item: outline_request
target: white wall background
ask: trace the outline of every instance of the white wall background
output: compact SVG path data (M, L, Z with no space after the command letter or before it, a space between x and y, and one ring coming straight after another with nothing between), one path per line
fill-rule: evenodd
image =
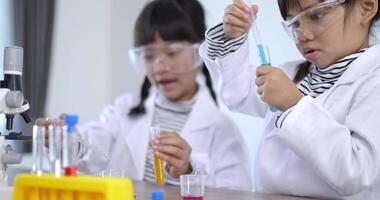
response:
M128 62L127 51L132 45L132 32L135 21L146 0L58 0L57 5L53 49L51 77L49 84L47 115L53 117L63 112L79 114L82 122L95 119L105 105L112 103L113 99L122 93L138 91L141 80L132 69ZM295 59L300 57L293 44L285 34L280 25L281 20L275 0L260 0L256 1L261 7L258 24L264 41L269 45L273 64L277 65L291 59ZM263 123L261 119L228 112L238 125L244 137L253 160L262 130ZM209 27L220 22L222 18L224 9L232 0L199 0L204 4ZM221 108L226 111L225 107Z
M5 45L6 46L10 46L14 45L14 38L12 33L14 32L13 21L13 11L12 0L0 0L0 26L1 24L0 33L0 64L1 62L0 68L1 72L3 71L3 59L4 53L3 53ZM6 124L4 115L0 115L0 130L5 130L5 124ZM4 77L2 73L0 73L0 80L3 80Z
M1 0L0 3L0 22L1 26L0 33L0 58L1 66L0 68L2 71L3 67L3 50L5 46L7 46L14 45L13 28L13 13L12 0ZM3 80L3 75L4 74L0 73L0 79Z
M145 1L137 0L79 0L58 0L56 6L55 26L53 38L52 59L47 102L47 115L51 117L56 116L63 112L68 113L76 113L80 115L82 122L95 119L105 105L110 103L119 95L124 92L135 91L140 83L141 77L136 76L128 62L127 51L132 45L132 32L135 20Z

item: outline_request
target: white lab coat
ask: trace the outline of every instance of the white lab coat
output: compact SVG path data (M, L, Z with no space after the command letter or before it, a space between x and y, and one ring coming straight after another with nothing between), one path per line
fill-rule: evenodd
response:
M183 132L179 133L189 144L192 148L191 161L197 168L198 174L208 174L207 186L212 187L224 187L241 190L251 190L253 186L251 176L252 171L244 142L238 129L231 120L220 111L218 109L205 87L199 92L196 102L184 127ZM131 107L136 106L139 100L137 95L126 94L117 99L114 105L108 106L103 113L100 121L90 123L80 128L80 133L83 139L90 144L90 151L80 162L78 166L79 169L88 173L96 173L102 170L125 170L127 176L136 180L143 180L148 146L149 134L149 129L152 121L154 105L155 91L153 91L145 103L146 110L146 114L136 118L132 118L127 115Z
M304 97L294 108L285 120L281 129L276 128L274 123L279 113L272 113L256 93L255 76L255 68L249 62L250 49L248 40L237 51L221 59L212 60L207 57L207 43L202 44L200 53L206 64L214 81L221 83L221 95L224 102L231 110L265 118L265 126L255 163L255 176L256 190L262 192L286 194L318 197L360 199L380 199L380 186L379 181L380 157L380 45L371 47L350 66L333 87L314 99L308 96ZM281 67L292 80L295 75L297 65L301 62L290 62Z

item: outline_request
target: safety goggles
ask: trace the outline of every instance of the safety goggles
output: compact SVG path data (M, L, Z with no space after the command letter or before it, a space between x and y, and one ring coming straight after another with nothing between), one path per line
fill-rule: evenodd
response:
M320 3L310 8L303 11L299 14L290 20L282 22L283 27L288 34L297 44L301 42L299 41L308 34L312 34L313 37L317 37L336 24L336 23L340 17L344 16L344 9L341 5L346 1L344 0L327 0Z
M150 74L167 72L175 74L180 74L188 72L193 70L201 66L202 62L198 52L200 44L193 44L171 43L166 43L162 45L151 45L134 48L129 50L129 54L132 64L137 70L146 74Z

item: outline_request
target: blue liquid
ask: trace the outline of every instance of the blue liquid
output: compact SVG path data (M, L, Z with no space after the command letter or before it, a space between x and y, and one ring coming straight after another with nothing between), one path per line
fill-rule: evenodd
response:
M279 110L276 108L271 106L270 109L271 112L277 112Z
M258 53L261 61L261 65L268 65L270 64L266 56L265 50L263 45L261 44L257 44Z

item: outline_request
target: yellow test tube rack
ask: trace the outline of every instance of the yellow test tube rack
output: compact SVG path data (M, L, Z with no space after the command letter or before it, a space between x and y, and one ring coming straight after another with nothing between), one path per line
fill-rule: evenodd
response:
M57 178L52 175L46 174L39 176L32 174L21 174L16 176L15 180L13 196L13 200L134 200L133 186L132 181L126 178L115 178L91 176L64 176Z

